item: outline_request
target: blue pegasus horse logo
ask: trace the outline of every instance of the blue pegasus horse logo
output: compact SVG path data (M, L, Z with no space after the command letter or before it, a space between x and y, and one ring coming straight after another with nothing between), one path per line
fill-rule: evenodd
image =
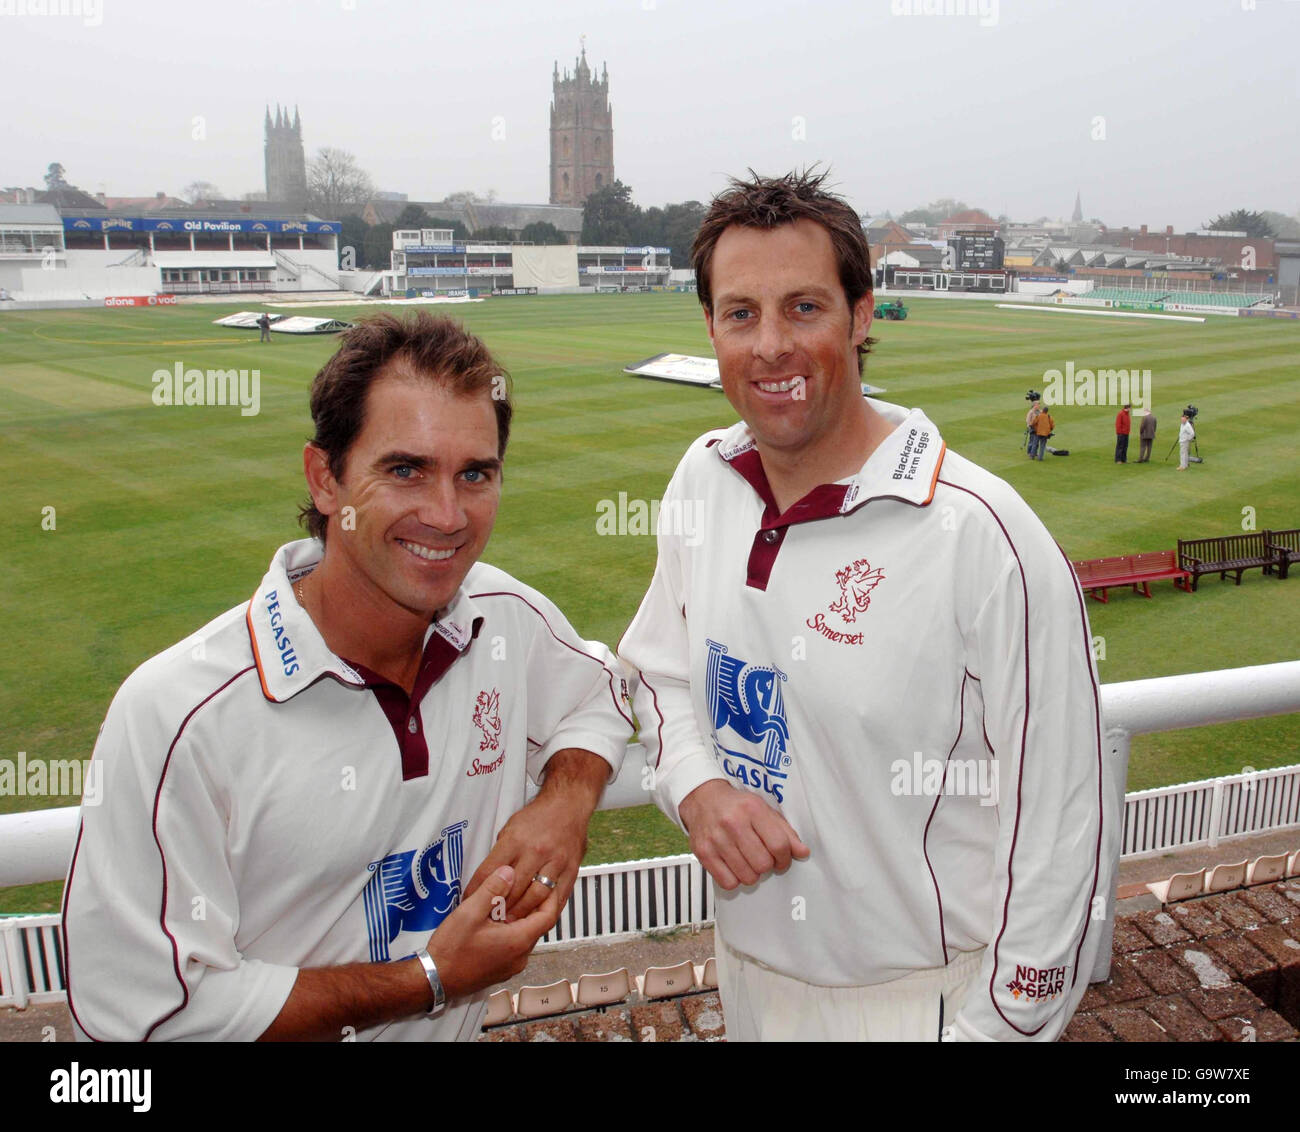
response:
M790 761L787 751L789 732L785 714L781 685L787 678L786 674L772 666L753 665L729 654L726 646L708 639L706 689L715 737L726 727L738 737L762 749L761 760L742 751L735 751L718 743L722 750L754 762L760 762L767 770L779 773Z
M463 821L443 830L439 838L421 851L409 850L392 854L367 866L372 875L364 891L364 902L369 936L370 958L373 963L390 960L390 945L402 931L431 933L460 901L463 858L463 832L469 822Z

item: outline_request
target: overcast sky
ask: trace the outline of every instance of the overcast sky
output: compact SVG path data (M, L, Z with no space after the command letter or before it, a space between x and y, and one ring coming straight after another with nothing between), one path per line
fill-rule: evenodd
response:
M1189 230L1234 207L1300 212L1300 0L630 0L318 0L1 0L0 186L41 186L46 165L59 160L71 184L112 195L178 194L191 180L210 180L231 197L263 189L263 114L268 101L299 105L308 157L323 145L350 150L379 187L427 201L460 189L495 190L504 202L545 202L548 190L548 126L553 62L572 68L583 34L590 63L609 65L616 173L643 206L707 197L748 166L770 173L821 160L859 210L899 212L948 195L1017 219L1068 217L1079 190L1086 218ZM34 15L28 6L70 14Z

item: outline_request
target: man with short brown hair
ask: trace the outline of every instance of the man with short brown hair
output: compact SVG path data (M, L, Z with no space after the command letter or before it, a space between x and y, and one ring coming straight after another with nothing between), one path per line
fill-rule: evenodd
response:
M85 808L64 896L69 1002L79 1037L111 1040L472 1039L480 1029L488 987L520 971L537 939L553 926L577 876L591 812L622 758L631 724L621 672L608 648L582 640L545 596L479 560L496 519L511 412L505 376L482 343L452 322L422 313L409 321L382 315L352 328L312 384L313 437L302 453L311 502L302 511L313 538L281 546L253 597L137 669L114 698L93 756L103 764L103 804ZM537 798L525 805L528 777L541 783Z
M1113 797L1103 791L1099 698L1086 612L1072 568L1030 510L1009 486L948 450L926 414L863 398L859 376L873 311L866 241L856 214L815 175L736 180L712 203L693 253L701 302L725 394L742 419L693 442L664 493L661 515L688 504L706 517L705 537L689 539L661 524L655 576L619 651L640 677L635 703L659 805L682 827L717 888L716 955L730 1040L1055 1040L1088 984L1101 943L1116 840Z
M1115 424L1116 438L1116 444L1114 462L1119 463L1126 463L1129 439L1131 432L1131 405L1126 403L1117 415Z

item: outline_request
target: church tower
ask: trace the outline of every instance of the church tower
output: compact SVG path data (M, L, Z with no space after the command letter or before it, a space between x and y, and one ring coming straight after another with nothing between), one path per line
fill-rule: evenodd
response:
M556 64L553 74L553 100L550 113L550 204L581 207L591 193L612 183L614 179L612 114L608 99L608 70L603 66L600 78L595 80L586 60L584 44L571 77L567 67L562 77Z
M296 106L291 122L287 111L278 105L274 121L267 107L265 123L265 172L267 201L290 203L296 207L304 207L306 198L306 168L299 113Z

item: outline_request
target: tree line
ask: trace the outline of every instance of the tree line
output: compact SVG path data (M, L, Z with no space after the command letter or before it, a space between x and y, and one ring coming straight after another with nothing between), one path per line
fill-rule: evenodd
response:
M584 220L580 240L583 245L670 247L673 265L687 267L690 249L707 208L697 200L643 209L632 200L632 189L618 180L590 195L584 207ZM517 239L510 230L499 226L481 227L470 233L460 221L429 214L421 205L410 204L390 223L367 225L357 211L342 216L339 245L342 264L345 248L353 248L352 261L355 267L376 270L389 267L393 231L404 229L433 228L451 230L454 243L508 241ZM518 234L518 242L546 245L567 244L565 236L553 225L545 221L528 224ZM461 192L454 197L472 196Z
M585 204L581 244L589 245L669 247L674 267L687 268L691 247L706 211L706 205L694 200L643 209L633 201L631 187L616 180L589 195Z

